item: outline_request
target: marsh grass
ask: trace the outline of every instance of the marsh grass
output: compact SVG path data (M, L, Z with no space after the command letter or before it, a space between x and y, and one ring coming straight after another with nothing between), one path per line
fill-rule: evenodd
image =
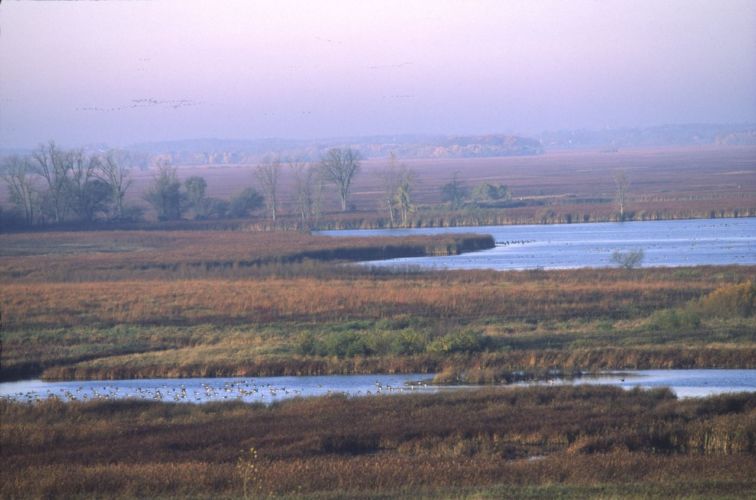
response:
M646 391L584 386L486 390L440 394L362 398L329 397L293 400L267 406L233 403L193 405L127 401L64 403L53 400L33 405L0 402L0 455L3 465L2 497L151 496L243 496L255 490L274 495L368 495L413 496L447 492L473 495L477 492L526 491L607 492L626 486L637 492L663 492L685 482L694 491L749 496L755 492L756 401L751 393L679 401L667 390ZM255 464L255 475L247 474L249 464ZM253 447L258 457L247 455ZM240 473L239 462L247 472Z
M508 379L510 370L576 369L694 367L748 368L756 365L753 306L756 266L638 269L597 269L509 272L388 270L338 264L344 259L365 258L373 252L456 252L486 244L486 239L469 235L393 239L339 239L280 232L95 231L0 235L0 270L3 349L0 378L6 380L43 375L50 378L255 375L447 371L470 380L495 382Z
M127 378L153 376L248 376L303 374L454 371L472 380L494 382L509 379L508 371L558 368L566 371L614 368L751 368L756 365L755 316L733 313L744 308L743 290L751 290L753 267L640 270L595 270L488 273L437 273L400 275L339 274L329 277L268 277L227 280L223 279L70 283L15 283L4 286L0 301L4 310L3 355L0 377L7 379L44 375L50 378ZM484 369L472 371L483 359Z

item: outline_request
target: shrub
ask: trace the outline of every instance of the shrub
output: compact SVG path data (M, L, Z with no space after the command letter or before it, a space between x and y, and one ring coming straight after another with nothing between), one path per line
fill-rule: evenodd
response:
M334 355L340 357L354 357L360 355L365 356L373 353L369 347L364 335L351 331L344 331L327 336L324 341L323 345L326 355Z
M698 309L705 315L717 317L726 317L737 316L748 317L752 315L754 311L754 303L756 300L756 284L751 281L739 284L728 285L718 288L700 300L698 304Z
M313 355L317 354L318 350L318 343L315 337L310 331L301 333L297 338L295 351L299 354L302 355Z
M430 352L442 353L465 352L479 352L485 350L490 344L490 338L480 331L470 330L462 330L444 336L435 340L429 344L427 350Z
M616 264L625 269L632 269L641 265L645 255L643 249L639 249L626 252L614 251L611 257L611 261Z
M698 313L689 308L683 309L667 309L658 311L651 316L650 321L650 328L661 331L676 331L674 332L694 330L700 326L701 319Z
M398 355L409 355L418 354L424 352L426 349L428 342L427 336L413 329L406 329L396 333L393 337L390 346L392 353Z

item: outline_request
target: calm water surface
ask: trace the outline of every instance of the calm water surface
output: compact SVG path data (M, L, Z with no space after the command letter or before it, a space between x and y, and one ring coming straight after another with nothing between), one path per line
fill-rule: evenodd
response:
M153 379L134 380L52 382L33 380L0 384L0 398L31 402L55 396L65 401L131 398L174 402L197 403L216 401L270 402L297 397L319 396L336 393L354 396L439 392L445 390L464 390L480 386L434 386L427 384L433 376L426 374L407 375L371 375L229 378ZM612 385L627 389L669 387L680 397L700 397L731 392L756 392L756 370L642 370L638 371L606 372L597 377L585 377L567 380L559 379L546 382L533 382L514 384L512 386L589 384Z
M645 389L668 387L679 397L683 398L692 397L703 397L720 394L738 392L756 392L756 370L730 370L692 369L690 370L640 370L608 372L596 377L585 377L569 380L558 380L547 382L535 382L513 385L549 385L553 384L564 385L580 385L589 384L618 386L628 390L637 387Z
M644 250L645 257L642 266L728 265L732 264L749 265L756 264L756 218L737 219L695 220L512 226L486 226L443 228L325 231L319 233L331 236L395 236L458 233L473 233L491 234L497 243L494 249L454 256L407 258L368 262L370 266L414 266L455 269L555 269L614 266L610 257L614 251Z
M155 379L51 382L40 380L0 383L0 398L7 398L30 401L56 396L64 400L116 399L131 398L152 400L199 403L204 402L238 400L246 402L269 402L296 397L320 396L337 393L355 396L409 392L436 392L438 388L427 384L434 376L426 374L405 375L335 375L329 376L216 378Z

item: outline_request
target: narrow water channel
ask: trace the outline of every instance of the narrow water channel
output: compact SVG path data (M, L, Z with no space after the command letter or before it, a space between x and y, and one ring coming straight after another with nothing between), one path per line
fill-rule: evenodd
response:
M425 374L405 375L344 375L288 377L159 379L51 382L39 380L0 383L0 398L26 402L32 402L56 396L64 401L80 401L128 398L183 403L202 403L214 401L272 402L297 397L307 397L342 394L352 397L395 394L432 393L447 390L469 390L480 386L438 386L430 384L433 375ZM547 381L519 383L507 387L518 387L536 385L567 385L588 384L611 385L629 389L636 387L645 389L668 387L680 397L699 397L734 392L756 392L756 370L632 370L630 371L605 372L597 376L587 376L571 379L556 379Z

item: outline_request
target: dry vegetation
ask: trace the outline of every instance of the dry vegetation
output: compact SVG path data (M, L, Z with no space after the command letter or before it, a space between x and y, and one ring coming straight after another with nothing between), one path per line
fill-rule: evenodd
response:
M3 337L0 378L104 378L403 372L437 373L442 382L502 382L523 370L533 376L555 368L566 371L617 368L756 367L755 317L756 266L503 272L433 272L376 270L337 262L393 252L457 252L486 242L473 236L376 240L333 240L294 234L225 232L151 232L0 234L0 272ZM591 497L679 495L680 489L695 497L755 495L756 402L752 393L678 402L668 391L630 392L604 387L508 389L501 387L484 391L355 399L336 397L289 401L268 406L236 404L176 404L128 401L20 404L0 400L0 497L243 497L266 496L335 498L400 496Z
M34 405L0 402L0 455L4 465L0 495L4 497L54 497L269 496L452 496L540 497L637 496L747 497L756 494L754 447L756 440L756 398L749 393L678 402L667 390L625 392L618 388L578 387L570 388L540 388L348 399L333 397L289 401L269 406L236 404L165 404L133 401L76 403L50 401Z
M470 234L388 238L334 238L291 232L220 231L93 231L89 232L53 232L0 235L0 281L78 281L143 277L171 279L222 273L238 277L253 268L273 264L286 264L305 261L353 261L429 255L451 255L494 247L492 236Z
M756 149L752 147L711 147L630 149L612 153L589 151L556 151L536 156L491 158L400 160L416 173L412 193L419 210L412 217L412 225L418 227L458 225L601 221L616 220L614 172L623 169L631 183L628 192L628 209L635 220L724 217L756 215ZM352 199L357 211L349 214L339 214L335 193L327 193L324 209L330 213L320 222L325 227L379 227L387 224L386 215L381 212L382 172L387 166L387 160L363 161L363 172L355 178ZM441 205L441 186L450 181L456 171L470 188L482 183L507 184L520 205L506 208L470 209L452 212ZM253 183L254 164L233 166L185 167L178 169L182 179L196 174L205 177L208 183L208 195L227 198L237 192L239 186ZM283 224L287 222L285 214L296 213L291 176L283 176L280 196ZM152 179L151 171L136 174L135 184L129 195L134 202L138 202Z
M513 370L533 372L554 368L568 371L610 368L756 367L753 306L755 267L707 267L664 269L495 272L404 272L283 259L265 265L265 260L287 248L289 255L349 253L355 241L290 234L222 232L88 232L3 235L1 303L4 329L1 379L42 375L49 378L100 378L401 372L441 372L444 381L492 382L509 379ZM404 240L357 240L368 252L438 246L444 253L478 240L467 236L459 240L435 237ZM294 252L291 245L299 243L304 247ZM245 267L239 262L259 262Z

